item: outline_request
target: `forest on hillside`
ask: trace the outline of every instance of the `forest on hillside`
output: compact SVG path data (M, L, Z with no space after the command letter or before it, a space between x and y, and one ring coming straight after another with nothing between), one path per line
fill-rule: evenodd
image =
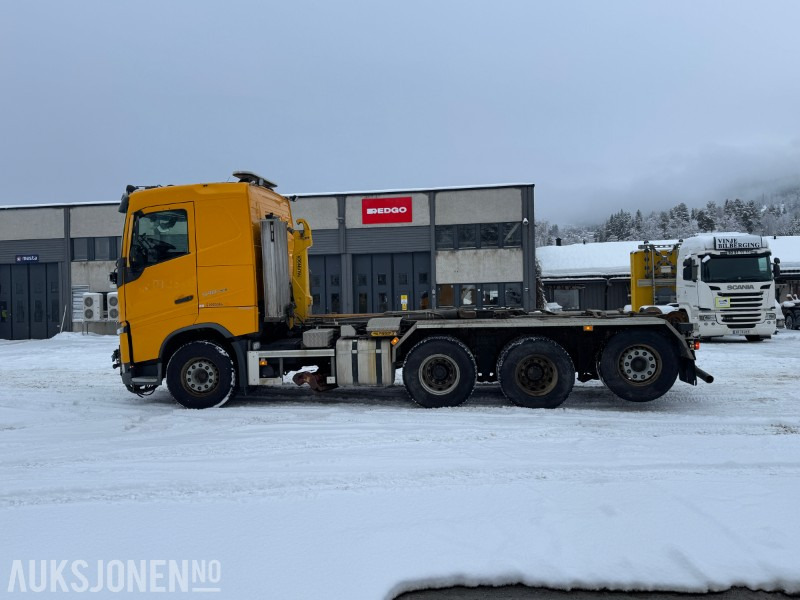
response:
M536 246L554 245L556 238L561 238L563 244L631 240L660 240L684 238L700 233L714 231L734 231L765 235L800 235L800 185L790 187L768 194L762 194L759 200L726 199L722 202L710 201L702 208L689 208L683 201L667 210L653 211L646 215L639 209L634 213L622 210L612 214L602 223L586 227L561 226L544 221L536 223Z

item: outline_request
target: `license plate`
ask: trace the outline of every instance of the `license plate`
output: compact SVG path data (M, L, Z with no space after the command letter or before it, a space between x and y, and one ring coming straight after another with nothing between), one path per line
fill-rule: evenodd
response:
M731 331L733 335L746 335L752 332L752 329L735 329Z

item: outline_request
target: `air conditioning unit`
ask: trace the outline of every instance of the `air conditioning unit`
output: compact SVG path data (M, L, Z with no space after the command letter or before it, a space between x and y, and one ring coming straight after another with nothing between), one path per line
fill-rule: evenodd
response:
M99 321L103 320L103 294L98 292L89 292L83 294L83 317L84 321Z
M107 316L108 320L119 321L119 305L118 292L111 292L106 295L107 307Z

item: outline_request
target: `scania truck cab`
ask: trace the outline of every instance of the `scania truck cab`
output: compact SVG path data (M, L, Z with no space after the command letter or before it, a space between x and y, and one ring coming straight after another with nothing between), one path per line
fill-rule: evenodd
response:
M770 337L776 329L775 291L774 275L779 272L779 259L772 260L767 240L761 236L738 233L717 233L695 236L669 246L661 246L645 243L631 255L632 279L632 309L656 308L668 315L671 320L693 323L698 336L704 338L726 335L742 335L752 342Z

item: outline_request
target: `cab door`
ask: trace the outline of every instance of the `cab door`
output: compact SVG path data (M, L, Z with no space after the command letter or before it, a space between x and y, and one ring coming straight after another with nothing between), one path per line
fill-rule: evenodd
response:
M132 356L130 360L137 363L157 359L163 342L173 332L196 323L198 311L194 206L190 201L150 207L133 214L126 225L126 249L121 260L123 272L119 289L120 306L123 310L122 318L127 324Z

